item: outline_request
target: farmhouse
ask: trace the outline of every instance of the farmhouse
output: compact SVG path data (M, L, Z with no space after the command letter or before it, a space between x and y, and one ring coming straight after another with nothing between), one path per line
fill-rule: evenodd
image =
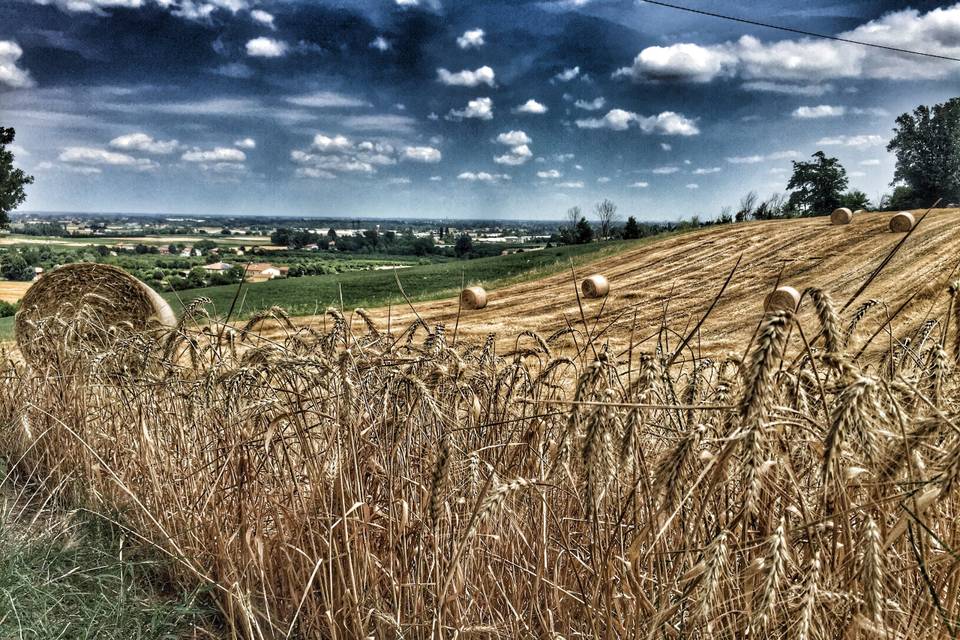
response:
M287 276L289 268L285 266L275 266L269 263L251 263L246 266L246 278L250 281L264 281Z
M233 265L221 261L210 264L203 266L204 270L213 273L219 273L226 272L233 268Z

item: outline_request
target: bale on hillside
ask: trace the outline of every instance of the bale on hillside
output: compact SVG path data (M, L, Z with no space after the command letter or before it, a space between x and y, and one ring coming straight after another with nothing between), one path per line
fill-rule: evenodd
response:
M834 210L831 215L831 223L834 225L845 225L851 223L854 213L849 208L841 207Z
M168 303L150 287L116 266L89 263L76 263L60 267L45 275L28 289L22 300L15 318L16 341L24 357L30 362L39 363L55 354L64 355L81 344L85 347L104 347L119 335L125 333L134 334L157 328L176 326L176 317Z
M889 227L892 232L907 232L911 230L915 224L915 219L912 213L907 211L903 211L893 216L890 221Z
M594 274L582 281L581 290L583 297L591 299L605 297L609 292L609 281L602 275Z
M487 304L487 293L482 287L476 286L464 288L460 295L460 301L461 305L464 309L473 310L483 309Z
M868 212L864 209L859 209L853 212L854 217L855 216L856 216L867 213Z
M799 305L801 296L799 292L794 288L790 286L781 286L767 296L764 303L764 309L766 312L781 311L796 311Z

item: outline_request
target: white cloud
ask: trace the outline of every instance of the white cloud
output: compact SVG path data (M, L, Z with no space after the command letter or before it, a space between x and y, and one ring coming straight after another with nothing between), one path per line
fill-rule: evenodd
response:
M574 159L575 154L571 153L562 153L560 154L555 154L554 159L558 162L563 163L568 161Z
M485 172L474 172L469 171L460 173L457 177L458 179L473 182L495 183L504 180L510 180L510 176L503 174L492 174Z
M754 81L743 83L742 88L749 91L752 91L814 97L819 97L833 91L834 87L830 83L822 84L796 84L766 81Z
M673 146L668 143L662 142L660 144L660 148L664 151L671 151Z
M522 130L513 130L499 134L496 139L496 142L510 146L525 145L532 143L532 139Z
M378 35L369 45L369 47L384 52L390 49L392 45L388 40L381 35Z
M387 180L387 183L393 185L407 185L412 183L411 179L407 177L394 177Z
M844 135L822 138L815 144L823 146L846 146L859 148L863 148L875 146L882 146L886 144L885 139L878 135L870 134L854 135L852 136Z
M316 149L320 151L342 150L350 148L352 144L350 140L344 136L339 134L332 137L319 133L314 136L312 146Z
M493 101L488 97L481 97L469 101L466 108L462 110L451 109L446 118L449 120L459 120L471 118L483 120L491 120L493 117Z
M302 178L325 179L335 179L336 175L329 171L313 167L300 167L295 172L295 176Z
M260 37L250 40L246 44L246 54L251 57L275 58L284 56L288 50L288 46L285 42L265 37Z
M666 175L675 173L679 172L679 168L675 166L666 166L662 167L659 167L652 170L652 174L662 175Z
M879 166L882 162L878 159L868 159L860 162L859 164L862 166Z
M536 173L537 177L543 179L556 179L561 177L562 175L558 170L554 169L549 169L551 170L539 171Z
M563 188L573 188L577 189L585 187L583 181L567 181L565 182L560 182L555 184L556 187Z
M597 182L603 184L609 183L611 180L611 178L604 176L602 176L597 178Z
M274 16L267 12L259 9L255 9L250 12L251 17L254 21L274 29Z
M234 142L234 146L243 149L256 149L256 142L253 138L247 137L245 138L239 139Z
M463 33L463 35L457 38L457 44L461 49L478 48L484 45L485 43L484 37L485 33L483 29L478 28L476 29L468 30Z
M695 175L706 175L721 172L723 170L719 167L711 167L709 168L699 168L694 170L693 173Z
M631 188L645 188L649 187L649 182L639 181L633 183L628 186Z
M791 115L795 118L802 119L812 119L843 116L846 112L846 108L842 106L824 105L819 105L815 106L801 106L794 110Z
M34 82L27 71L17 65L18 60L22 57L22 50L17 43L12 41L0 40L0 83L15 88L26 88L34 86Z
M536 114L543 114L548 111L548 107L531 98L527 100L524 104L520 105L513 110L515 113Z
M695 190L695 189L699 189L699 185L695 183L689 183L684 186L688 189Z
M97 148L85 147L67 147L59 154L59 161L74 165L127 167L142 171L154 170L160 166L156 163L147 159L139 159L127 154L115 152Z
M287 97L286 102L299 106L311 108L343 108L366 107L370 106L370 102L351 96L329 91L318 91L309 94Z
M795 158L801 154L794 150L786 150L784 151L775 152L765 155L753 155L747 156L727 157L726 161L733 164L753 164L765 161L771 161Z
M848 176L853 177L863 177L867 175L865 172L861 171L852 171L848 173Z
M425 146L413 146L404 148L404 158L409 160L426 163L437 163L442 159L442 155L441 151L433 147Z
M580 73L580 69L578 65L574 67L565 69L560 72L553 77L562 82L567 82L576 78Z
M348 155L320 155L308 153L300 150L293 150L291 154L291 160L298 164L305 165L316 170L371 174L377 172L373 164Z
M617 131L627 130L631 124L636 124L643 133L654 133L666 135L673 135L690 136L699 134L699 130L694 121L680 114L670 111L663 112L655 116L643 116L617 108L609 111L604 117L599 119L595 118L575 120L578 128L594 129L605 128Z
M396 114L372 114L370 115L348 116L339 121L344 127L358 131L387 131L395 134L413 132L417 121L412 117Z
M602 109L606 105L606 101L604 97L600 96L591 101L587 101L579 98L573 105L578 108L589 111L593 111Z
M680 43L664 47L654 46L643 49L636 57L632 66L615 72L617 76L630 75L635 81L648 80L657 80L703 82L708 82L725 73L736 63L736 56L730 53L725 45L706 47L690 43Z
M397 6L418 6L420 0L395 0Z
M145 133L139 132L117 137L110 141L109 146L126 151L137 151L160 155L171 154L179 148L179 142L176 140L160 141Z
M440 182L444 179L440 176L432 176L428 179L432 182Z
M503 164L512 166L516 166L524 164L532 158L532 152L526 144L521 144L512 148L509 153L495 157L494 160L497 164Z
M184 153L180 158L187 162L212 163L243 163L246 159L246 154L242 151L236 148L218 147L211 150L203 150L195 148Z
M457 73L453 73L444 68L437 68L438 81L448 86L453 86L474 87L485 84L491 87L495 86L495 72L490 66L482 66L473 71L469 70L463 70Z

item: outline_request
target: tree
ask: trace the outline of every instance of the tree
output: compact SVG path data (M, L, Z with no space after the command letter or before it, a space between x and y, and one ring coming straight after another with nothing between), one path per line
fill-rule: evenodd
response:
M793 190L788 201L788 208L800 212L803 216L828 215L839 205L842 195L848 184L847 174L837 158L828 157L821 151L814 153L812 162L793 161L793 174L787 186L787 190Z
M904 113L897 118L893 137L887 145L887 150L896 153L896 163L893 185L901 184L910 188L910 192L902 192L901 197L909 194L909 199L903 198L901 206L908 208L928 206L941 197L948 202L957 202L960 198L960 97L931 107L923 105L917 107L912 114Z
M738 211L735 215L736 222L742 222L753 216L758 198L758 194L754 191L750 191L743 197L741 199Z
M29 281L33 280L35 273L34 268L28 264L24 257L18 254L8 254L3 255L0 259L0 276L7 280L20 281Z
M15 129L0 127L0 227L6 228L9 224L9 214L25 201L26 197L24 187L33 183L34 178L26 174L20 169L13 167L14 155L7 147L13 143L15 138Z
M565 218L566 226L574 230L582 216L582 210L578 205L570 208L566 211Z
M609 237L617 220L617 205L608 199L605 199L595 206L594 213L598 220L599 228L599 232L601 239L605 239Z
M462 234L457 239L454 249L455 255L459 258L469 255L473 249L472 238L467 234Z
M586 244L591 242L594 234L591 226L584 216L577 223L575 229L574 240L576 244Z
M623 237L626 239L636 239L640 238L640 228L634 216L629 216L623 229Z
M850 190L842 195L840 199L839 206L846 207L854 211L861 209L869 209L871 205L869 198L865 192L858 190Z

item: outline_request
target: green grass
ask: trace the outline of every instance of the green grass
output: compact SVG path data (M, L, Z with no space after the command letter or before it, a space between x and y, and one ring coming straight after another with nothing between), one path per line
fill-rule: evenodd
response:
M344 308L373 307L403 303L403 298L395 282L398 275L407 295L413 300L423 301L449 296L459 291L463 282L492 288L541 277L581 264L639 246L662 236L642 240L622 241L563 247L469 260L458 260L397 270L367 271L283 279L244 285L241 292L242 312L233 316L241 318L274 305L282 307L293 315L306 315L321 312L329 306L340 306L341 296ZM164 294L178 312L183 304L199 296L212 298L217 313L226 314L237 292L237 285L187 290Z
M214 617L212 612L199 603L202 599L198 593L163 593L163 583L158 566L110 526L89 516L44 516L30 524L0 511L0 638L29 640L68 639L125 640L171 640L189 637L194 626L209 628Z

